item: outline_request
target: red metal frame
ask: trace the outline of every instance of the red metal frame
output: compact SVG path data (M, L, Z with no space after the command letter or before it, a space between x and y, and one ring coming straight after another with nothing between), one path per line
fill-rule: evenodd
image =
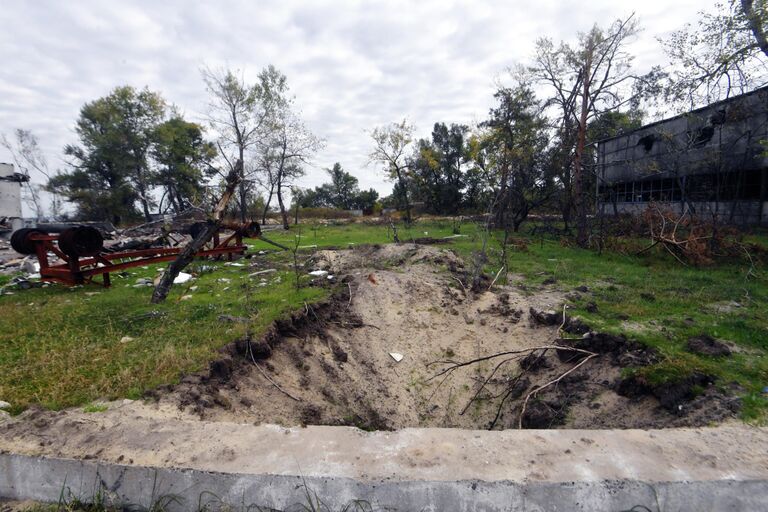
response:
M63 253L56 243L58 235L31 233L27 240L34 242L37 257L40 264L40 274L42 280L62 283L70 286L94 282L93 277L100 274L104 277L102 283L105 288L111 286L110 273L133 267L174 260L183 248L154 248L113 253L101 253L95 256L81 258ZM195 257L221 256L226 255L231 261L233 254L243 254L247 248L242 242L243 234L239 229L221 241L219 232L215 234L210 248L204 249L196 253ZM48 255L50 251L65 262L61 264L50 265Z

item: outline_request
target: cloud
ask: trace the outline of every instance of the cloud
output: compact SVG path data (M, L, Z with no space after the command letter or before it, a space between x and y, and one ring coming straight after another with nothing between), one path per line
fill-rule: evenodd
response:
M392 188L374 166L366 166L370 143L367 133L375 126L407 118L418 127L418 136L428 136L435 121L469 124L484 117L493 101L494 81L508 66L527 60L538 37L570 40L596 22L604 25L635 10L645 30L633 45L639 68L666 62L656 37L695 19L700 3L686 0L671 5L660 0L649 0L641 4L603 0L593 2L541 0L533 4L503 1L330 1L297 2L276 0L264 1L189 2L180 0L108 3L99 1L33 2L9 0L3 3L4 26L0 39L5 58L0 69L0 132L9 134L16 128L31 129L38 137L52 166L64 167L61 149L76 140L73 128L80 106L108 93L115 86L126 84L157 90L194 120L201 120L207 98L199 71L202 65L237 67L251 80L268 63L285 73L308 126L328 144L316 157L301 186L316 186L327 178L322 170L337 161L360 179L361 185L388 194ZM0 152L0 161L10 160L7 154Z

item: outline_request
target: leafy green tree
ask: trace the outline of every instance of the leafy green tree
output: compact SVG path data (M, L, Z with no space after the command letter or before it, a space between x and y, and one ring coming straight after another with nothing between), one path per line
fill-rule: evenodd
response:
M202 126L186 121L180 115L176 115L156 127L151 155L157 164L157 170L154 183L163 189L163 197L160 202L161 211L164 201L172 211L178 213L189 207L195 199L199 199L203 192L203 181L205 174L210 172L210 165L216 155L216 150L213 144L204 139Z
M360 191L358 187L358 179L345 171L337 161L333 167L326 170L331 179L331 183L325 183L313 189L293 188L293 204L303 208L314 208L319 207L340 209L345 210L354 209L371 210L378 199L378 192L373 189L366 191Z
M379 197L378 192L372 188L366 191L358 191L352 201L352 209L359 209L365 211L372 211Z
M549 200L555 190L553 172L546 157L549 143L548 121L542 112L542 106L527 83L523 83L511 88L500 88L494 95L499 104L490 110L490 118L481 125L488 130L485 143L488 149L488 167L496 206L493 212L499 225L517 231L533 209L539 207Z
M353 208L355 196L359 193L358 184L358 179L342 169L340 163L336 162L332 168L326 170L331 179L330 188L330 203L336 208L347 210Z
M85 104L82 108L75 129L80 141L80 145L66 145L64 153L71 158L72 172L53 177L49 183L52 189L60 191L67 199L76 205L80 216L98 219L110 220L117 224L137 217L136 202L140 204L145 219L149 219L153 200L150 194L153 175L148 162L148 156L156 126L163 118L166 104L160 95L147 89L137 90L129 86L122 86L115 89L107 96Z
M465 137L468 130L466 126L453 124L449 127L444 123L435 123L432 134L431 140L422 139L417 142L416 148L409 164L411 174L414 180L414 196L426 202L430 211L441 214L456 214L463 204L464 174L464 165L467 161L465 142Z

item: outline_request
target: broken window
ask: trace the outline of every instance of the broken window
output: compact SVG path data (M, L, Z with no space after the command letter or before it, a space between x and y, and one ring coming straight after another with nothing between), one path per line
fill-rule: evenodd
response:
M691 146L695 148L700 148L704 146L711 140L713 136L715 131L713 126L704 126L692 132L689 132L689 138L691 141Z
M657 135L652 133L644 136L639 139L637 145L642 146L646 152L650 152L654 144L658 139Z

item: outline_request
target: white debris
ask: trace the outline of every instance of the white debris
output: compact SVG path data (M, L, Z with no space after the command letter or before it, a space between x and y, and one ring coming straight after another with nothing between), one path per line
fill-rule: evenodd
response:
M194 285L196 286L192 286L188 289L191 291L196 291L198 288L198 286Z
M263 250L262 250L258 251L259 256L260 255L264 255L268 253L267 252Z
M190 294L189 295L185 295L180 298L180 300L188 300L192 298L194 296Z
M227 278L221 278L217 279L217 282L224 283L230 283L231 281L231 279Z
M139 278L136 280L136 284L139 285L150 285L152 284L152 280L151 278L143 277L144 278Z
M277 270L273 268L271 269L267 269L254 272L248 275L248 277L253 277L264 274L275 272L277 271Z
M134 338L129 336L124 336L120 339L120 343L123 344L130 343L128 342L134 341Z
M180 272L175 279L174 278L173 284L182 284L187 282L194 278L191 274L183 272Z
M328 280L332 280L336 277L333 275L328 275L327 278Z
M235 267L244 267L245 265L241 263L235 262L227 262L229 263L225 263L225 265Z
M39 272L40 268L39 262L31 259L31 257L26 257L22 262L20 268L22 272L29 273L35 273Z
M312 248L317 249L318 246L316 245L307 245L303 246L300 246L297 248L301 249Z
M394 360L399 363L404 357L404 355L399 353L394 352L390 352L389 354L392 358Z
M39 279L41 278L41 274L39 273L34 273L27 276L27 279Z
M309 275L320 277L328 275L328 271L324 270L314 270L316 271L309 272Z
M7 409L11 407L11 404L7 402L0 400L0 410L3 409Z

